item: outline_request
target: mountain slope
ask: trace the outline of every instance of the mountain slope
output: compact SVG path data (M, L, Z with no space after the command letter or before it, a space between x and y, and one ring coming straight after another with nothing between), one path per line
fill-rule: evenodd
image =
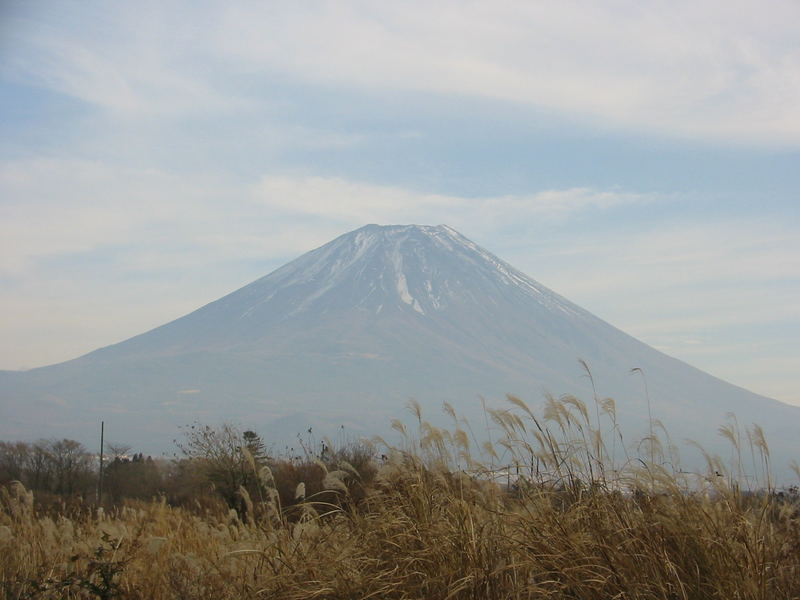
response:
M446 226L367 226L342 236L250 284L190 314L151 331L68 362L26 372L0 374L0 438L51 435L84 436L101 418L114 423L128 441L172 439L177 425L193 421L237 420L271 430L278 440L285 431L286 419L331 428L345 423L351 432L380 433L409 397L416 397L433 417L445 399L474 422L483 423L479 394L493 400L512 392L536 405L546 392L592 398L591 386L577 359L588 362L601 395L615 397L622 425L633 435L643 432L647 422L646 395L641 377L629 374L632 367L643 369L654 413L677 438L689 437L713 444L714 433L729 412L735 412L742 423L759 422L782 454L795 456L794 432L800 422L800 410L737 388L654 350L569 302Z

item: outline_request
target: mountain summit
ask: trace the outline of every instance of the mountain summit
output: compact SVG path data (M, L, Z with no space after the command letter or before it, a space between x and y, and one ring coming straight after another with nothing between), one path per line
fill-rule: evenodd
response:
M247 348L247 352L269 355L319 326L341 330L338 338L317 338L319 343L362 354L375 355L378 346L358 347L352 340L353 329L369 326L368 336L383 331L388 339L402 337L404 332L391 330L395 326L430 328L430 333L456 337L462 352L476 351L493 339L507 345L524 320L539 330L555 333L550 313L578 316L592 316L533 280L447 226L364 226L304 255L272 273L180 319L142 335L86 355L93 360L135 355L172 354L213 348L231 350ZM312 348L298 348L298 353L308 353ZM406 348L413 355L419 348ZM385 358L403 359L386 353Z
M590 366L599 395L615 397L621 425L634 436L646 430L648 398L654 414L677 439L689 437L709 444L730 411L743 423L760 422L773 444L787 454L796 454L795 432L800 420L800 409L745 391L654 350L566 300L447 226L365 226L337 238L244 287L181 318L146 333L64 363L22 373L0 372L0 437L79 436L103 419L130 442L172 439L176 426L193 421L234 420L265 430L276 439L314 426L331 429L344 425L352 432L381 433L410 397L418 400L432 417L447 400L474 423L483 423L480 396L496 401L511 392L536 405L546 393L571 394L590 400L594 394L580 359ZM632 368L642 369L648 385L630 374Z

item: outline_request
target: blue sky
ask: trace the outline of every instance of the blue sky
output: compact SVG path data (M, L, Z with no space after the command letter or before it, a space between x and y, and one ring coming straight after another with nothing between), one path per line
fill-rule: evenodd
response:
M28 368L65 360L164 323L243 285L331 238L366 223L447 223L553 289L638 338L735 384L800 405L800 38L796 34L800 8L795 2L400 2L49 2L8 0L0 6L0 313L0 369Z

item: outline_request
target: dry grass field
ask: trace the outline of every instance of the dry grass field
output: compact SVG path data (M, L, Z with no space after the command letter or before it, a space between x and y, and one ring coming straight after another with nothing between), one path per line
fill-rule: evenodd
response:
M740 465L724 466L710 456L708 478L666 469L661 439L645 440L646 458L627 458L613 426L604 437L583 404L574 399L553 400L540 418L515 399L512 411L491 411L504 437L478 452L457 419L450 431L434 428L419 418L420 430L371 464L351 465L340 457L312 461L305 472L276 461L264 465L245 450L242 458L255 477L239 489L237 510L219 499L172 507L165 500L127 501L104 510L87 505L37 505L32 493L16 482L2 488L0 516L0 588L5 598L288 599L390 598L479 599L563 598L586 599L800 599L800 506L792 493L778 493L768 487L768 448L755 429L747 438L763 465L764 488L744 491L735 478ZM321 483L315 492L296 476L315 468ZM741 436L730 427L721 431L738 448ZM290 499L280 492L290 474L295 492ZM603 414L613 423L613 405L605 405ZM493 463L513 466L499 474Z

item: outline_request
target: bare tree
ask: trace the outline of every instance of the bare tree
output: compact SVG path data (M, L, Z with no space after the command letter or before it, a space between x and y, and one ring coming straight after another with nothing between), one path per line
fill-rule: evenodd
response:
M263 444L257 434L251 431L243 433L229 423L216 428L205 425L194 425L184 431L186 440L177 444L186 457L196 462L204 476L216 489L230 506L236 506L238 502L238 494L240 487L249 488L257 480L257 464L266 456L262 454Z
M24 442L0 442L0 483L16 480L19 481L24 481L31 453L31 449L30 445Z
M84 491L93 478L92 458L84 446L75 440L64 439L56 441L52 441L48 443L49 458L52 466L53 478L53 492L63 494L72 494L79 491Z
M109 460L121 459L128 458L132 446L122 443L117 443L107 442L105 446L107 450Z

